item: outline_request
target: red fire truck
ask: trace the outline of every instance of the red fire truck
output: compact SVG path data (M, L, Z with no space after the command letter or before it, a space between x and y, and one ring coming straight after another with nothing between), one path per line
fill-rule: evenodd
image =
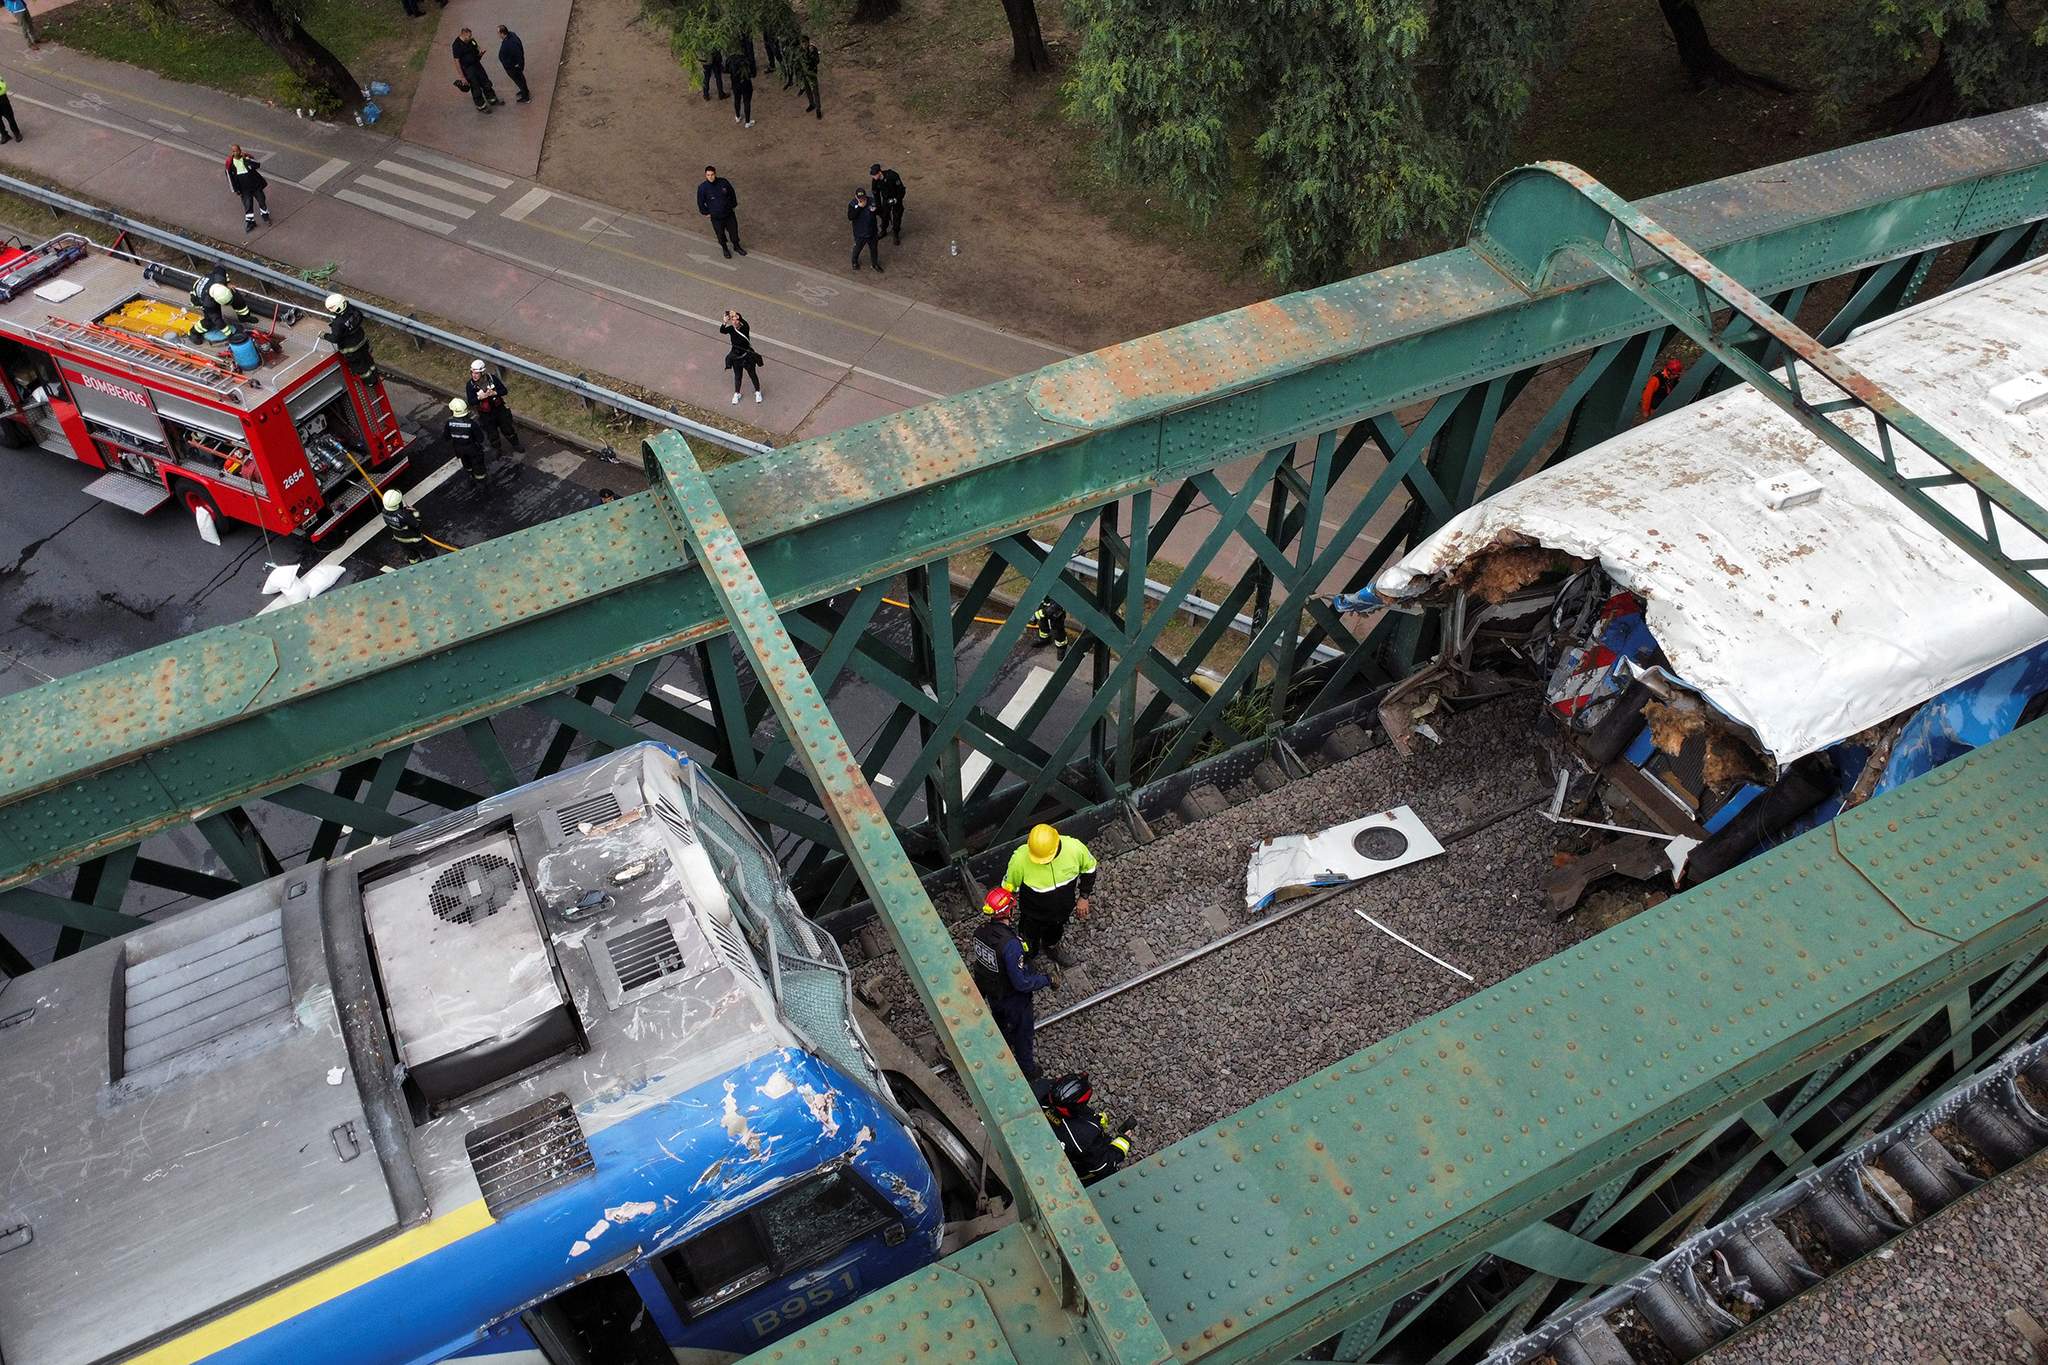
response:
M142 514L174 500L193 510L319 541L372 499L371 477L380 485L404 472L406 442L380 378L359 376L325 338L324 319L234 286L253 316L239 350L254 368L240 367L230 344L193 340L200 317L189 304L192 276L109 251L76 234L64 234L34 247L0 247L0 378L8 403L0 418L0 447L40 446L105 471L85 492Z

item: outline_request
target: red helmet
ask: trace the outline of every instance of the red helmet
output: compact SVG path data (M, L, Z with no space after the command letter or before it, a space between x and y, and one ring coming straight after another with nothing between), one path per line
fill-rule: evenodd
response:
M1675 378L1682 374L1684 367L1682 362L1674 357L1665 359L1660 367L1663 374L1668 377Z
M1000 919L1007 919L1014 913L1016 902L1015 894L1005 887L997 884L987 892L982 909L984 914Z

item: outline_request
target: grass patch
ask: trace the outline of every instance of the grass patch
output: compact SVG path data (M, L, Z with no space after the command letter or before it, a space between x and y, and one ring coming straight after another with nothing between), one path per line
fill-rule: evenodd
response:
M94 56L139 67L164 77L291 107L305 99L305 92L285 64L252 33L205 0L175 0L170 15L156 13L145 0L78 0L39 22L43 37ZM360 84L379 78L393 84L393 94L376 100L385 113L379 127L400 128L436 29L433 18L409 19L399 5L383 0L305 0L305 29L346 65Z

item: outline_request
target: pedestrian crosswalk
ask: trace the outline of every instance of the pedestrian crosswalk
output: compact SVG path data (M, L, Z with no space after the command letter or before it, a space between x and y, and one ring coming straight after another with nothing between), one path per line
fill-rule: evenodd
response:
M335 198L400 222L445 235L494 202L501 192L515 187L515 180L402 144L395 153L406 160L382 159L355 175L344 187L333 192Z

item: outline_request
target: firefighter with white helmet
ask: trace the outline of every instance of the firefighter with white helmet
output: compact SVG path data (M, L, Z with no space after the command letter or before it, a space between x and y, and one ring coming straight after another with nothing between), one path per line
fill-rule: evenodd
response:
M422 521L417 511L405 503L403 494L395 487L384 490L382 502L384 522L409 563L419 563L421 559L432 555L433 551L426 539Z
M524 447L509 407L507 387L503 374L492 371L482 358L472 360L465 392L465 398L483 433L495 450L502 454L508 442L514 451L523 453Z
M325 308L332 318L325 335L357 375L366 381L376 378L377 372L367 339L363 314L351 301L336 292L325 299Z

